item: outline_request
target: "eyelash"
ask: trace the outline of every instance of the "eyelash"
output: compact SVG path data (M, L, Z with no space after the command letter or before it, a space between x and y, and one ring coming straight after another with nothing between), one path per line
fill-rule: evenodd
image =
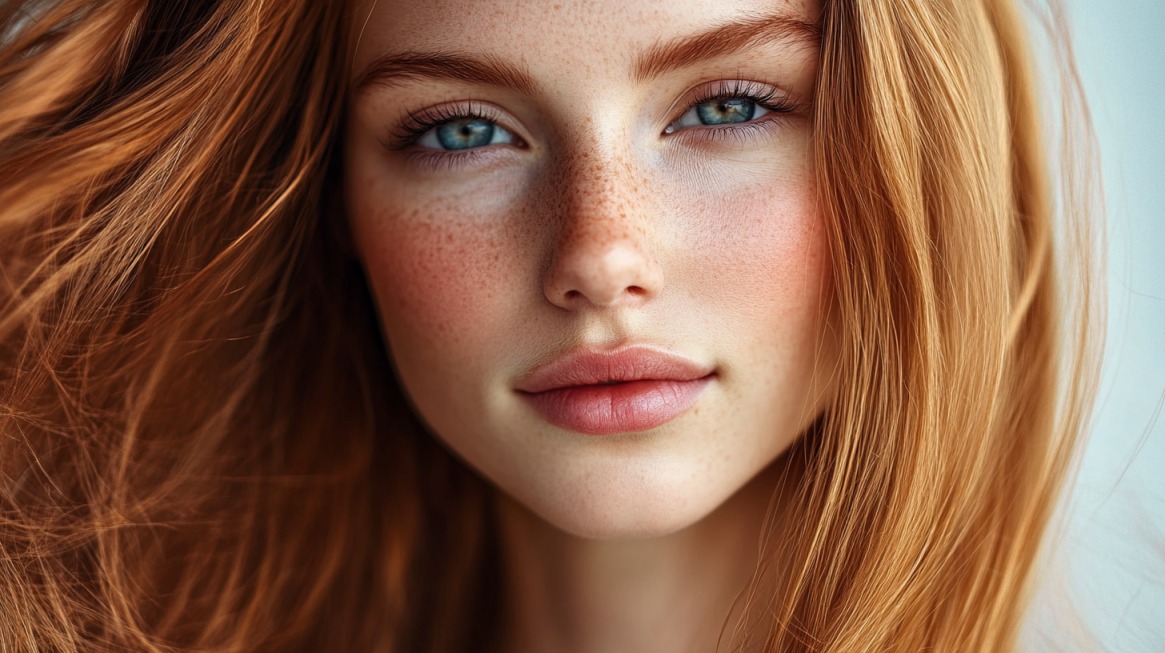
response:
M694 107L709 101L736 98L748 100L769 111L766 115L743 123L720 125L705 125L685 128L673 133L678 137L684 137L687 132L699 132L701 137L718 144L727 138L741 139L767 132L778 125L790 114L796 111L797 107L787 95L779 95L775 89L758 83L738 81L721 81L715 89L706 87L685 104L684 113Z
M481 119L500 124L501 115L492 107L473 101L458 105L443 105L416 112L407 112L397 129L389 134L389 139L380 143L387 149L397 151L409 150L428 131L445 123L464 119ZM461 151L417 150L408 153L409 159L420 166L440 170L450 170L483 156L481 149L491 149L487 148L474 148ZM520 146L525 146L515 134Z
M412 145L431 129L448 122L467 119L480 119L498 123L497 112L487 105L468 101L463 107L445 105L415 113L409 111L394 137L395 148L402 149Z
M735 98L747 99L776 114L790 113L797 108L786 95L778 95L776 89L752 82L736 81L721 81L715 89L705 88L687 103L685 110L712 100Z
M743 123L719 125L704 125L681 128L669 133L683 138L687 132L701 132L700 137L718 144L726 138L743 139L769 131L798 108L786 95L779 95L775 89L754 82L736 81L722 81L715 88L707 87L685 103L681 117L694 107L710 101L724 99L745 99L768 111L765 115ZM457 120L478 119L500 124L500 114L490 106L470 101L462 105L444 105L417 112L408 112L399 126L382 145L391 150L404 151L416 144L418 140L430 130L443 124ZM409 157L419 164L438 169L452 169L463 163L486 156L491 148L487 146L457 151L433 150L414 150ZM507 130L515 137L518 148L526 144L511 130ZM679 121L677 117L667 127Z

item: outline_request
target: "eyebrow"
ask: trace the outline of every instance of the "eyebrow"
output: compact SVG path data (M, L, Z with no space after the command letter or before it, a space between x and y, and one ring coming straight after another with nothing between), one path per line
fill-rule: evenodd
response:
M820 44L821 32L819 24L802 20L783 14L772 14L749 19L731 22L691 36L681 37L662 43L658 43L639 56L634 66L635 81L644 81L691 65L703 60L730 55L764 42L775 41L789 41L803 46L817 48Z
M819 45L821 32L818 25L782 14L776 14L731 22L694 35L681 37L654 45L637 58L633 67L635 80L641 82L707 59L726 56L766 41L788 41L814 47ZM372 86L390 87L402 81L416 79L445 79L510 88L529 95L537 91L538 85L528 72L491 55L479 57L453 52L411 52L379 56L357 77L353 88L358 92Z
M425 78L455 80L494 86L508 87L526 94L534 94L538 86L526 71L515 67L493 56L477 57L451 52L406 52L379 57L372 62L357 79L354 88L359 91L371 86L391 86L402 80Z

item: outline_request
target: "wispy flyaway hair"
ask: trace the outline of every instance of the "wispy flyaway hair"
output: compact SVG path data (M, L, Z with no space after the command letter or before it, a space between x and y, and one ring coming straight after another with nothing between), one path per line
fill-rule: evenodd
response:
M336 149L348 91L351 6L318 0L52 1L5 2L0 11L0 436L0 652L481 651L491 641L500 594L489 487L426 435L394 381L363 277L346 244ZM1055 233L1082 234L1077 198L1056 203L1023 20L1009 0L825 0L820 20L821 58L813 128L817 181L835 268L831 322L841 344L837 394L818 423L787 455L804 457L796 530L775 536L744 599L747 629L727 628L722 650L760 638L768 651L1007 651L1013 646L1041 543L1077 447L1094 376L1095 295L1088 283L1087 244Z

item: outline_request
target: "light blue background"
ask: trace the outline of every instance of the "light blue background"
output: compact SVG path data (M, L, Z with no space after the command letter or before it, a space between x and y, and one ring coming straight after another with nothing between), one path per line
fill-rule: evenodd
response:
M1066 3L1080 74L1092 109L1104 175L1108 241L1108 325L1105 362L1094 425L1068 506L1066 531L1052 539L1053 553L1028 625L1028 650L1036 652L1090 650L1083 637L1089 633L1104 651L1139 653L1165 653L1165 419L1154 419L1165 390L1165 0L1070 0Z

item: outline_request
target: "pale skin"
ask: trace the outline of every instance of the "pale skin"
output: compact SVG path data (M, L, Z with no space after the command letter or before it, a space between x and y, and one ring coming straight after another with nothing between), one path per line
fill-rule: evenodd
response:
M758 538L780 478L795 487L797 471L781 456L828 404L836 353L828 327L830 258L813 180L811 115L818 54L813 37L816 3L707 0L563 3L505 0L412 2L356 3L352 29L357 44L344 153L345 197L355 250L367 274L396 371L414 407L436 437L498 489L508 611L502 632L506 652L709 652L757 563ZM668 351L714 371L694 406L659 427L596 437L546 422L515 390L529 370L580 348L610 349L630 345Z

